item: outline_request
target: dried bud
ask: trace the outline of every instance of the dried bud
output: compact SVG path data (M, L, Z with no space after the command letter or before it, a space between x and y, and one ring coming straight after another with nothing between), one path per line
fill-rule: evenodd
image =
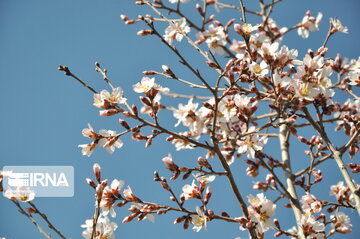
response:
M275 233L274 236L274 237L278 237L282 235L283 233L280 231L279 231Z

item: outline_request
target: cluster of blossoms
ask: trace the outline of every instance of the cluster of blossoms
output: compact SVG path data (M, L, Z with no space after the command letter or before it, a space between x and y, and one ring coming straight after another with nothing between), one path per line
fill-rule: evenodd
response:
M256 230L259 235L260 238L262 238L265 232L269 230L272 226L272 220L269 218L275 215L275 213L276 205L270 200L265 197L263 193L261 193L256 195L256 197L252 196L254 195L249 195L248 198L250 205L248 208L251 220L256 223Z
M203 84L197 85L193 81L179 78L167 65L163 65L161 72L153 70L144 71L144 77L132 87L140 96L142 107L139 112L136 105L129 105L120 87L114 88L112 93L104 90L94 95L94 105L102 110L100 116L120 115L140 123L132 128L124 119L119 120L125 131L121 133L109 130L101 130L97 133L90 127L83 130L83 135L94 140L91 144L81 145L83 155L90 156L97 144L111 152L123 145L120 136L131 132L133 140L146 142L148 148L159 134L168 134L166 141L171 142L177 150L200 148L207 150L206 156L198 158L198 167L190 168L177 166L170 154L162 160L172 175L169 180L176 180L181 174L184 181L193 174L195 179L182 187L182 192L178 197L165 178L155 172L154 179L166 190L171 193L171 200L177 204L177 208L145 202L134 195L130 186L120 194L123 182L115 179L108 187L106 181L97 177L98 184L88 181L96 191L98 206L102 210L97 234L101 235L106 231L101 224L108 214L115 218L114 207L120 207L130 202L129 214L122 222L129 222L136 218L154 220L153 213L160 215L172 210L186 214L175 219L175 224L182 223L186 230L191 222L196 232L207 228L209 222L216 219L241 223L240 230L248 230L252 238L263 238L266 232L273 228L276 237L284 235L296 238L322 239L335 233L350 233L350 218L338 209L347 208L360 208L358 197L354 193L358 184L347 180L348 188L342 183L331 187L331 194L336 195L337 203L320 200L310 192L311 187L323 180L322 171L316 167L331 156L337 160L348 148L351 158L358 152L360 109L360 101L352 89L360 85L360 58L356 60L342 59L339 54L335 59L326 56L328 51L326 45L331 35L337 32L348 33L348 29L336 18L330 20L330 29L323 45L316 51L309 49L305 55L299 56L298 51L282 44L283 36L294 29L303 38L308 38L311 31L318 31L323 15L319 12L316 17L308 11L300 22L291 28L281 27L269 16L265 14L267 8L274 5L262 5L263 23L250 25L243 16L241 25L231 18L225 25L215 19L215 15L206 16L206 7L213 6L218 11L221 7L232 8L218 1L204 1L204 8L197 4L196 9L202 19L202 24L198 25L184 14L179 6L189 0L169 0L176 8L169 7L162 1L137 1L137 5L149 5L160 18L155 18L150 15L140 16L137 21L121 15L127 25L142 21L150 28L137 32L140 36L156 35ZM208 203L212 195L212 189L209 185L219 175L227 177L242 207L244 216L232 218L226 213L217 216ZM255 182L253 189L265 192L269 189L281 193L276 201L271 201L262 193L248 196L248 205L241 199L230 166L241 156L248 165L246 172L249 177L257 177L260 169L268 170L265 182ZM218 73L215 85L190 64L175 45L184 39L206 59L206 64ZM291 133L310 149L304 152L312 158L309 168L294 175L289 162L289 139ZM276 207L275 202L284 198L290 199L298 228L283 231L277 219L273 219ZM178 94L156 83L154 75L178 81L195 88L206 89L212 94L204 97ZM334 147L324 131L324 123L338 122L337 130L343 128L350 141L341 148ZM282 152L282 161L276 160L264 152L270 136L279 138ZM175 126L186 130L180 132L165 128L158 117L161 110L169 110L175 119ZM188 99L187 103L180 102L176 108L159 103L162 95ZM310 126L320 133L308 140L299 134L296 128ZM352 95L356 99L349 99L342 105L334 100L336 89ZM216 155L225 172L215 172L207 159ZM185 207L186 201L191 199L200 203L193 212ZM258 109L260 104L271 108L269 113L260 115ZM277 174L278 170L284 170L287 186L283 184ZM346 165L355 173L360 172L360 166L354 163ZM306 194L298 200L295 186L305 190ZM160 10L166 10L180 18L168 19ZM309 107L314 106L318 120L313 119ZM163 33L157 27L156 23L167 24ZM107 226L109 233L109 239L117 226ZM94 227L89 225L83 235L91 234ZM279 134L269 133L270 128L279 128ZM150 135L144 133L146 127L153 128ZM329 223L333 227L327 235L326 227ZM219 59L217 55L225 55L227 62ZM327 206L329 215L322 214ZM333 115L334 119L322 118ZM306 184L305 172L309 176ZM337 75L337 82L331 81Z
M158 208L147 205L145 206L139 205L142 201L134 195L129 185L123 192L121 195L120 191L125 184L123 180L114 179L109 186L108 184L108 179L101 179L101 168L99 164L94 164L93 169L97 184L93 180L89 178L86 179L88 185L94 189L96 193L95 195L97 203L96 208L102 212L96 213L95 219L86 220L85 224L80 226L86 229L82 234L83 237L87 239L94 238L100 239L107 238L115 238L115 231L117 228L117 223L111 222L108 217L109 213L114 219L117 216L113 206L120 207L128 203L131 203L129 210L132 214L123 219L123 223L129 222L138 216L140 220L147 219L154 223L155 218L151 213ZM94 220L96 220L96 232L93 232L94 224ZM114 204L119 201L121 201L115 205Z
M98 239L105 239L103 238L110 239L114 239L115 237L115 231L118 227L116 223L109 221L111 220L107 217L99 217L97 221L96 227L96 231L93 237L93 219L86 220L84 224L80 226L86 230L82 232L82 236L86 239L93 239L91 238Z
M114 152L116 148L120 148L124 145L120 138L120 135L115 132L117 131L109 130L105 130L103 129L98 132L100 133L95 133L95 132L90 124L88 124L88 128L83 129L82 133L83 135L84 136L94 140L94 141L88 144L82 144L77 147L83 148L82 149L82 154L87 156L90 157L94 150L97 145L98 145L106 149L109 153L113 153Z

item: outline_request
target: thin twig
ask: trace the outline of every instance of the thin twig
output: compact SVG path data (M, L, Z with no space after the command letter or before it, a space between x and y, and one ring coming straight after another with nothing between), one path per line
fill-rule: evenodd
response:
M21 206L17 200L11 200L18 208L20 213L24 215L29 218L29 219L38 229L40 233L44 235L47 239L51 239L51 238L50 234L46 233L43 229L32 216L31 213L27 213Z
M66 237L57 229L52 225L54 224L52 224L44 213L40 212L33 202L29 201L28 204L31 205L31 206L36 212L38 214L45 220L49 228L55 232L57 234L63 239L66 239Z

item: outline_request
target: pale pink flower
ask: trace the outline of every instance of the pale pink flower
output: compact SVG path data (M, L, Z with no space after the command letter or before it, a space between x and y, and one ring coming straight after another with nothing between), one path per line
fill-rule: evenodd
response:
M264 58L262 59L269 59L273 60L277 58L276 57L277 51L279 47L279 43L277 42L272 43L266 42L265 42L260 46L262 47L258 49L258 53Z
M85 144L78 145L78 147L82 148L82 155L90 157L92 154L97 144L95 142L91 142L93 143Z
M307 12L303 19L302 20L301 24L297 31L299 36L300 36L305 39L309 37L309 32L312 31L318 31L319 29L319 25L323 15L321 14L323 13L319 12L316 18L312 16L310 16L310 11L307 11Z
M82 132L83 136L93 139L94 139L98 138L98 134L96 133L95 132L90 124L88 124L88 128L83 129Z
M133 90L137 93L142 93L147 94L155 85L155 78L144 77L140 80L142 81L137 83L138 84L133 85Z
M182 18L178 20L173 20L171 21L169 26L165 29L165 32L164 39L171 45L174 40L175 39L179 42L183 39L184 35L190 32L190 27L186 25L186 19L184 18Z
M111 93L106 90L102 90L99 95L99 92L98 94L94 94L94 103L93 105L99 108L107 109L112 105L120 104L124 104L127 100L127 99L123 97L123 90L119 87L112 89L112 93Z
M344 234L351 233L352 229L351 231L352 224L350 223L350 219L345 213L337 211L335 211L335 214L331 215L330 220L332 222L332 226L336 231Z
M155 222L155 218L154 215L150 214L151 210L149 210L139 204L140 203L133 202L129 210L130 212L139 211L137 212L147 213L145 217L142 219L146 219L153 223Z
M199 232L203 227L205 231L206 230L207 222L207 218L204 212L197 206L196 209L197 215L193 215L191 219L192 224L194 225L193 230L197 232Z
M5 191L4 194L5 197L12 200L18 200L22 202L27 202L32 201L35 197L35 192L28 187L22 186L18 186L20 187L16 187L16 189L12 189L10 188Z
M162 160L165 164L166 165L168 170L172 171L176 171L178 170L178 166L174 163L172 159L172 156L169 152L168 156L163 158Z
M112 154L115 150L117 148L121 148L123 145L123 143L117 134L116 131L110 130L105 130L103 129L99 131L99 134L103 137L99 140L98 144L102 147L105 148L108 152L108 153Z
M250 71L256 75L257 76L264 76L268 74L269 72L268 65L264 62L266 61L261 61L261 63L260 64L255 62L251 63L249 66Z
M136 202L140 200L134 195L130 186L128 186L128 188L123 191L123 193L127 201Z
M255 133L255 127L253 126L243 133L249 134L245 136L240 140L237 140L236 144L239 146L238 151L239 154L243 154L246 153L248 158L253 159L255 159L255 152L258 151L262 151L262 150L268 139L266 136L264 136L260 138L259 137L257 133Z
M192 149L196 146L190 142L189 141L178 138L174 138L172 141L172 145L173 143L177 151L184 149Z
M332 185L330 188L330 195L332 195L336 196L337 200L340 202L348 202L354 204L355 204L355 201L353 196L349 188L350 187L345 186L343 181L339 181L337 185Z
M238 33L242 35L250 36L250 34L254 31L256 31L259 27L260 25L259 24L254 26L251 25L253 24L251 24L246 23L242 25L238 24L234 24L234 30Z
M187 184L182 187L183 192L180 196L185 198L185 200L193 198L201 198L201 193L198 186L196 185L194 179L191 185Z
M301 226L306 239L323 239L325 238L325 234L324 229L325 231L325 226L323 223L316 221L314 217L311 215L303 215L300 222L300 226Z
M279 62L281 65L286 66L293 67L293 63L297 63L301 62L295 59L298 55L298 51L295 49L289 50L289 49L286 45L282 46L278 52L276 52L276 58Z
M252 196L254 195L249 195L248 198L250 205L248 208L249 214L251 218L251 220L258 223L256 227L256 228L259 233L263 233L267 231L271 228L272 224L272 220L269 218L275 215L275 213L276 205L270 200L265 197L263 193L261 193L256 195L256 197Z
M211 23L208 27L208 31L207 29L203 34L206 39L206 44L207 42L208 46L212 52L217 53L221 56L224 52L222 46L225 46L227 42L226 40L226 36L224 30L225 29L221 26L216 26L212 24Z
M96 226L96 231L94 239L115 239L115 231L117 228L117 224L113 222L110 222L109 218L107 217L101 217L101 215L98 219ZM89 219L84 222L86 223L80 226L86 230L82 232L82 236L86 239L90 239L92 238L93 224L93 219Z
M343 33L348 34L348 28L342 24L340 20L336 18L330 18L330 23L332 27L332 30L335 34L335 32L339 32Z
M302 206L303 211L306 213L311 213L309 214L317 213L321 212L322 208L322 204L321 203L314 195L307 193L308 194L304 195L300 201L303 205Z
M360 71L353 71L349 73L349 80L350 80L349 84L351 85L360 86Z
M216 177L215 175L207 176L203 175L199 173L200 174L197 174L193 175L197 181L201 184L206 185L214 181Z
M285 87L286 86L290 83L291 78L287 76L283 76L283 77L276 71L275 71L272 76L272 79L275 86Z
M197 120L198 120L198 116L196 114L198 103L193 103L193 98L189 99L189 100L187 105L179 104L178 109L175 109L173 112L174 117L178 119L178 122L174 125L177 126L181 123L186 126L189 126Z
M111 184L110 186L106 186L103 191L102 197L100 202L100 206L102 209L102 215L106 216L109 212L112 217L116 217L116 213L114 209L113 210L113 205L118 198L119 200L119 191L123 186L125 181L114 179Z

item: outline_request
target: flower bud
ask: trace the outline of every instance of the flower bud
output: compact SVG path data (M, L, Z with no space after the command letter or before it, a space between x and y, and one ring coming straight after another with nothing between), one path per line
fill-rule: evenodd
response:
M144 29L139 31L138 30L137 35L142 36L146 36L154 34L153 30L148 29Z
M95 189L96 189L96 184L92 181L94 180L89 179L91 178L86 178L87 184Z
M183 229L186 230L188 229L189 225L189 220L190 219L186 218L183 225Z
M160 181L161 180L157 171L154 171L154 181Z
M131 222L138 214L139 213L134 213L124 218L122 222L123 223Z
M204 167L208 169L212 170L212 168L208 161L209 160L204 159L206 158L199 157L197 161L200 167Z
M185 216L183 216L176 218L174 222L172 223L177 224L183 222L187 217L188 216L183 215Z
M167 182L162 181L160 182L162 186L165 190L171 191L170 190L171 188L170 187L167 183Z
M123 127L128 130L130 130L130 128L126 121L122 119L119 119L119 122L122 126Z
M99 164L95 163L93 166L93 171L96 179L99 183L101 180L101 168Z

